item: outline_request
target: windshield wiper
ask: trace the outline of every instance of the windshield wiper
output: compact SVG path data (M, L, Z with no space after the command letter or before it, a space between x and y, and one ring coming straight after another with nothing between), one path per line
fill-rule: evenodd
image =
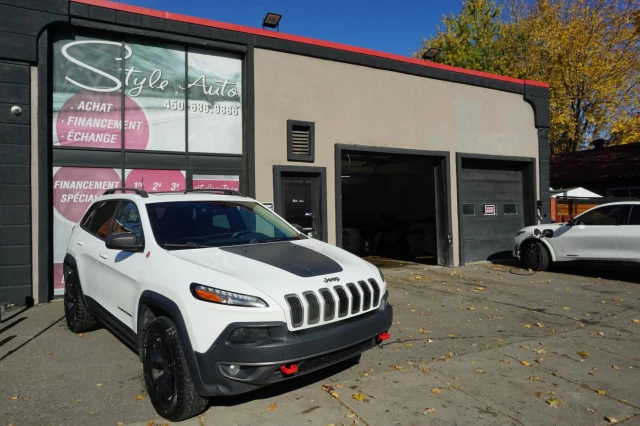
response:
M259 243L266 243L283 241L287 241L295 239L297 239L297 237L283 237L279 238L273 238L263 239L259 239L251 240Z
M205 248L214 247L209 245L204 245L197 242L188 242L186 243L167 243L163 244L163 247L168 247L185 248L189 249L190 248Z

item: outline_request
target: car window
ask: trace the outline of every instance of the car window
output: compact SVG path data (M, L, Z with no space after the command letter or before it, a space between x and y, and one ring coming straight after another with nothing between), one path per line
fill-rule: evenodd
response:
M80 225L83 229L88 230L91 222L93 218L94 217L98 207L98 206L102 203L98 202L92 205L80 222Z
M640 205L631 205L631 210L628 221L627 225L640 225Z
M135 234L139 243L143 235L142 225L138 209L134 201L122 201L116 213L112 231L111 234L117 234L130 232Z
M182 202L164 202L148 204L146 206L154 236L158 244L168 250L177 249L224 246L300 239L299 234L269 210L254 202L239 201L235 202L221 201L186 201Z
M623 205L615 205L611 206L607 206L601 207L586 213L578 217L576 221L577 225L585 225L589 226L602 225L606 225L613 226L617 225L621 213L625 206Z
M96 210L90 225L87 231L104 240L108 236L113 216L118 205L117 199L112 201L107 201L100 203Z

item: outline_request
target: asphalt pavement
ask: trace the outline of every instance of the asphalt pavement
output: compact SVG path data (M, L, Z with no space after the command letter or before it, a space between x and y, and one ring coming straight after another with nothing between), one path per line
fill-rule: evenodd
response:
M640 425L640 268L590 265L559 268L552 272L531 273L509 265L479 264L452 269L382 260L395 314L390 340L352 361L246 395L214 399L205 414L182 423L186 425L485 425L601 425L617 423L627 426ZM0 326L0 425L155 425L170 424L157 416L146 394L141 366L136 355L104 328L76 336L66 328L61 301L29 309L11 308L2 314Z

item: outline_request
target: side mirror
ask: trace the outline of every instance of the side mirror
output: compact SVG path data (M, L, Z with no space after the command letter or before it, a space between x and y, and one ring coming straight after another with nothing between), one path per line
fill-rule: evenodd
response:
M297 224L291 224L293 227L301 233L303 233L303 227L301 225Z
M542 235L543 237L548 239L549 238L553 238L553 230L549 229L547 229L542 231Z
M115 234L108 236L105 242L107 248L109 249L125 251L132 252L138 252L143 250L143 244L137 241L137 238L135 234L128 232L125 233Z

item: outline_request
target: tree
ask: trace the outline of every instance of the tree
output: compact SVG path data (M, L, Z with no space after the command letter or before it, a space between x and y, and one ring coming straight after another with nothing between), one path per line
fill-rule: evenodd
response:
M554 152L576 151L588 146L593 139L606 139L611 144L640 142L640 35L637 20L640 0L538 0L534 1L512 0L509 6L510 22L506 25L501 43L504 54L502 68L505 73L520 78L544 81L550 84L550 100L551 118L550 139Z
M423 38L422 46L415 56L419 58L429 48L437 48L441 51L433 60L437 62L482 71L497 73L502 72L500 59L502 55L498 42L502 38L503 30L503 24L499 18L502 12L502 6L497 5L495 1L481 0L464 0L461 12L457 15L442 16L442 21L444 29L437 25L437 35L429 38Z
M466 0L459 15L443 16L444 31L439 26L437 36L423 40L421 51L431 46L443 50L434 60L446 64L550 83L550 101L551 117L550 140L554 152L574 151L588 147L594 139L605 139L610 144L640 142L640 0L507 0L506 21L501 20L502 6L486 0Z

